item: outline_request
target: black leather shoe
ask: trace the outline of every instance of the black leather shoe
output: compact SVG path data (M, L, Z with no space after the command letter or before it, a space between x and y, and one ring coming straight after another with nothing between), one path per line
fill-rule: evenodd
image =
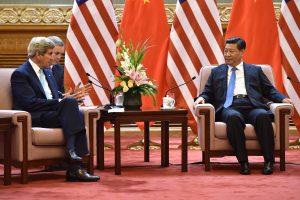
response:
M249 164L248 162L242 162L244 163L240 163L240 174L247 175L251 174L250 173L250 169Z
M74 162L82 162L82 158L77 155L75 151L71 150L68 150L66 153L66 157L69 161Z
M77 181L84 182L95 182L99 180L100 180L100 178L99 176L91 175L88 173L83 169L79 168L80 169L72 170L67 170L66 175L66 181L70 181L73 182Z
M269 175L273 173L273 162L267 161L269 162L265 162L264 165L264 167L262 173L266 175Z

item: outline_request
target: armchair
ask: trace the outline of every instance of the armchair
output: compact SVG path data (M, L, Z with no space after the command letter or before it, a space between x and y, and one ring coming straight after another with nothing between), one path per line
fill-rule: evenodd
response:
M63 162L65 157L65 144L62 129L58 128L50 128L32 127L31 118L30 114L25 111L12 110L12 100L10 78L15 68L0 68L0 78L1 82L0 87L2 98L0 98L0 117L10 117L12 125L11 138L12 142L11 155L11 162L13 166L21 169L21 183L26 184L28 181L28 170L30 167L34 167L55 164ZM81 109L84 114L86 128L90 152L90 154L84 158L84 161L87 165L88 172L93 174L93 166L94 164L93 159L95 142L94 138L96 133L96 121L100 118L99 110L94 107L82 107ZM2 147L0 150L0 163L3 163L4 153ZM0 138L0 146L3 146L3 139Z
M200 145L205 166L205 171L210 171L210 157L221 157L234 155L234 152L227 138L226 129L226 124L222 122L215 122L215 108L210 104L206 103L197 105L195 109L195 113L198 123L198 137L200 141ZM274 120L273 124L275 145L275 157L280 157L280 170L285 172L285 149L288 148L289 119L293 114L293 106L285 103L271 103L270 108L274 115ZM245 132L246 140L246 146L249 155L261 155L260 148L255 132L254 127L250 124L246 124ZM217 66L206 66L201 68L200 73L200 82L199 93L202 92L212 69ZM274 79L272 69L269 65L260 65L262 69L273 85L274 85Z

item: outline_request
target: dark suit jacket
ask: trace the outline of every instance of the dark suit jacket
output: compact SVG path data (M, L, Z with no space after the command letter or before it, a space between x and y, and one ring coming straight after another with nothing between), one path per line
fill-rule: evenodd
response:
M53 96L53 99L47 99L44 91L39 79L31 65L28 60L26 62L14 71L11 77L11 83L13 99L13 109L18 110L22 110L26 111L30 113L32 118L33 126L40 126L40 116L44 113L42 112L55 111L57 108L59 103L58 98L62 97L58 94L58 90L56 84L56 83L50 70L48 69L43 69L49 86Z
M274 102L280 102L286 97L275 89L260 67L244 63L244 67L245 83L247 94L251 102L255 107L259 108L268 109L267 105L264 102L263 98L266 98ZM213 69L211 73L203 91L199 96L202 96L206 102L213 104L216 110L216 112L220 111L223 107L224 103L226 99L227 87L227 76L228 66L225 64L223 64Z
M57 85L58 89L61 93L65 93L64 82L64 67L58 64L54 65L53 64L52 71L53 75Z

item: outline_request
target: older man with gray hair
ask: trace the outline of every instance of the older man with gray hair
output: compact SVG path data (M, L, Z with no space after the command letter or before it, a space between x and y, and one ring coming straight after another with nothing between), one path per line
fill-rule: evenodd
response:
M61 93L65 93L64 82L64 67L61 65L59 63L64 54L65 50L64 43L58 36L49 36L48 39L49 39L53 42L55 46L53 49L52 57L52 61L50 67L52 71L54 77L56 81L58 89Z
M52 61L52 55L55 45L51 40L44 37L34 37L30 42L28 48L28 55L29 59L22 65L13 72L11 79L11 83L13 99L13 108L17 110L24 110L30 113L32 118L32 126L50 128L62 128L66 142L66 154L69 162L69 166L66 175L66 181L84 181L86 182L97 181L101 178L88 174L85 170L81 168L82 156L89 154L88 150L85 126L83 117L79 110L76 98L66 97L62 97L58 92L57 86L52 74L48 68Z

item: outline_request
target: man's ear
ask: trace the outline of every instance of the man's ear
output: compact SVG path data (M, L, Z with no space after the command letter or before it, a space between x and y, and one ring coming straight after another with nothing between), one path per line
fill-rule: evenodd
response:
M241 57L242 55L243 57L245 50L245 49L244 49L240 50Z
M40 52L38 50L35 54L35 56L41 56Z

